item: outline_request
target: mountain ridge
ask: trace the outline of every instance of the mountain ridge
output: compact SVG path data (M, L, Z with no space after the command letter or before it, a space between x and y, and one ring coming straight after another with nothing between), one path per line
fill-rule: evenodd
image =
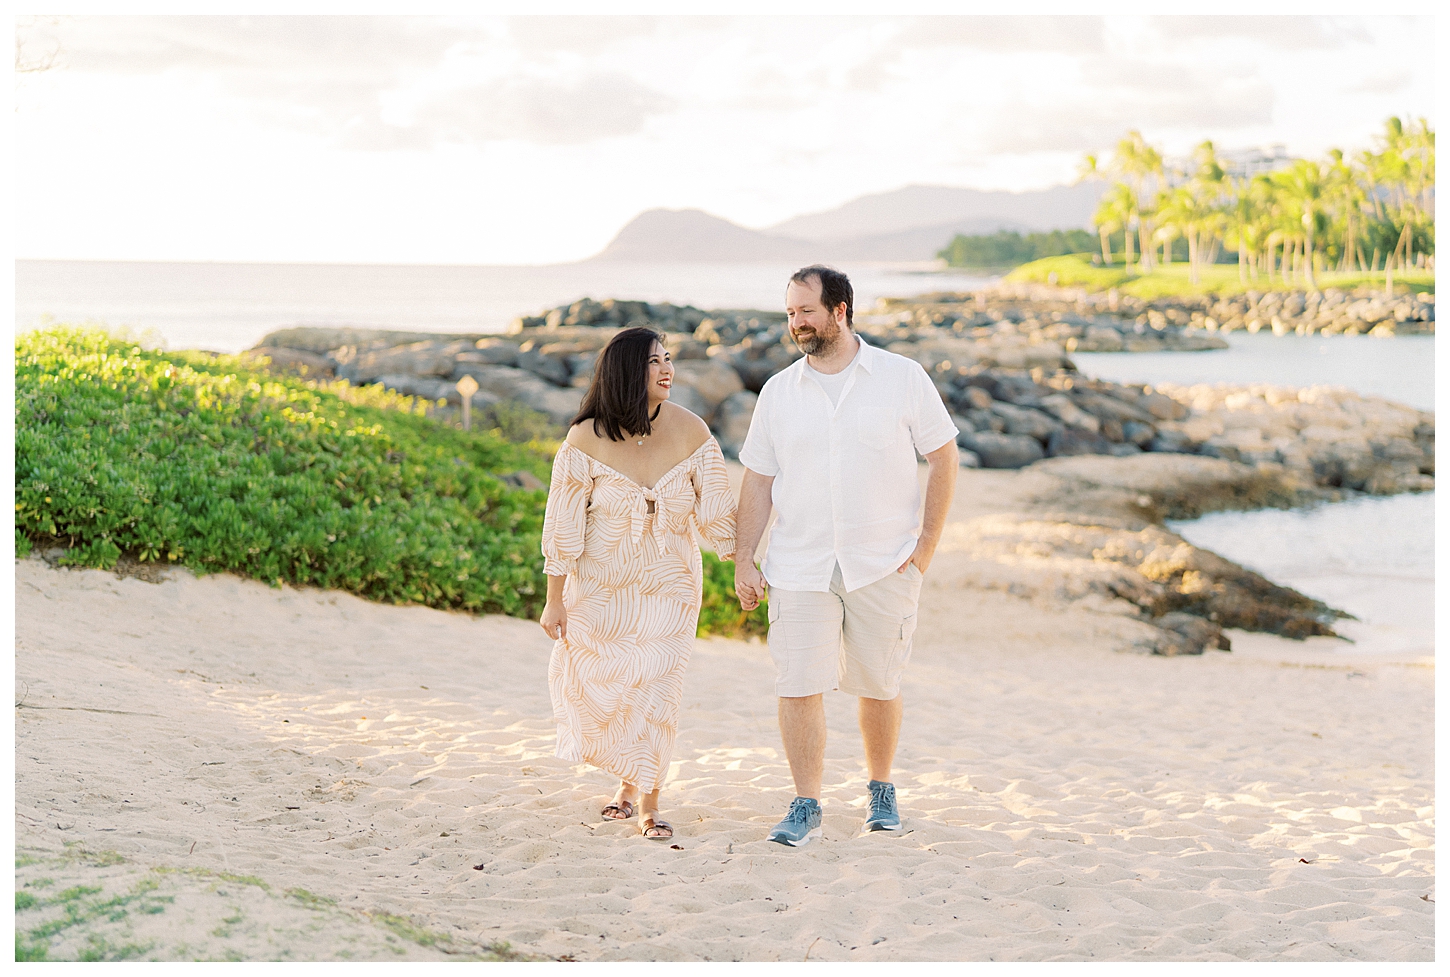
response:
M817 241L898 232L926 226L993 218L1020 225L1027 231L1043 231L1082 226L1087 227L1104 185L1099 181L1087 181L1030 191L985 191L968 188L914 184L883 193L863 195L831 209L793 217L761 230L767 233Z
M649 209L634 217L591 261L692 261L729 263L773 260L917 262L934 260L956 234L987 234L1002 230L1028 232L1090 226L1090 216L1102 189L1096 181L1023 192L988 191L938 186L912 185L888 192L861 196L830 210L801 215L762 229L747 228L698 209Z

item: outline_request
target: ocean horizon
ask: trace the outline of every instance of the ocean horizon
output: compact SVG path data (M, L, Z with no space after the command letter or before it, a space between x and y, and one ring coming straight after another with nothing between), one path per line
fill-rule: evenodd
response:
M786 280L800 265L789 263L732 264L684 262L670 264L592 261L553 265L395 265L205 262L74 261L23 259L16 261L16 331L22 332L48 323L97 323L157 334L169 348L237 352L255 345L269 331L299 325L387 328L422 332L481 333L505 331L513 319L590 297L665 302L708 309L781 309ZM931 269L922 264L860 263L844 266L855 286L857 312L865 312L881 297L978 288L994 279L979 273Z

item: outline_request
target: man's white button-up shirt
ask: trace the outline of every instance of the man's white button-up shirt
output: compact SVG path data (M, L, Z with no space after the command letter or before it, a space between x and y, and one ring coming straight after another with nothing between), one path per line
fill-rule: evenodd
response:
M838 403L834 406L803 358L768 380L762 389L739 460L750 470L773 478L772 502L777 514L762 570L769 585L789 590L827 592L837 562L848 592L873 583L899 567L916 547L921 499L916 454L928 454L953 440L958 433L925 369L915 361L861 342Z

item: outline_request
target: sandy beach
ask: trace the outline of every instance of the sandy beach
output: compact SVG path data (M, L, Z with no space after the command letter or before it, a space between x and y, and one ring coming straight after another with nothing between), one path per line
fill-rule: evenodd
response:
M896 775L906 832L859 836L866 787L851 699L829 696L824 841L796 851L762 841L794 795L777 733L769 653L760 642L701 639L688 669L680 739L663 803L678 832L672 844L641 840L637 822L601 823L597 811L614 787L607 775L555 759L545 676L550 644L533 622L373 604L351 596L171 570L161 582L16 562L16 889L36 902L15 917L21 937L71 913L76 922L49 928L50 958L229 959L420 959L492 954L580 960L1432 960L1434 956L1433 660L1428 656L1355 655L1330 637L1301 642L1232 630L1233 652L1164 658L1135 651L1149 627L1105 599L1064 600L1022 583L1028 570L974 547L986 501L1038 474L963 471L953 518L926 582L915 654L904 683L906 714Z

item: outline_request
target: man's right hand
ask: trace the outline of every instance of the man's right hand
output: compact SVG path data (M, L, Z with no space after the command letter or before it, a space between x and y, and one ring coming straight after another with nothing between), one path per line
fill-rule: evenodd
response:
M760 570L751 562L735 564L735 590L743 610L748 611L754 610L767 593L767 582Z

